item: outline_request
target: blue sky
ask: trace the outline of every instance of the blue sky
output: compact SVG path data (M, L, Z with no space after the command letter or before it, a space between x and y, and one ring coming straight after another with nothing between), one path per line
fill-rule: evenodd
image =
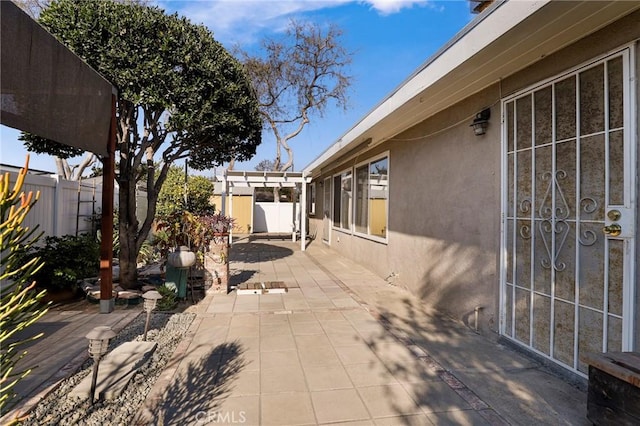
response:
M273 36L284 30L289 19L307 20L323 24L329 22L335 23L343 29L345 47L354 54L349 74L353 76L353 83L349 90L349 110L329 108L324 117L313 117L311 122L300 135L289 143L294 151L295 169L299 170L309 163L351 128L472 19L467 1L381 0L356 1L328 0L310 1L306 0L260 1L228 0L175 1L157 0L157 4L168 12L176 12L189 18L192 22L207 25L214 33L214 37L229 49L236 44L253 53L264 36ZM0 136L1 163L16 165L23 165L26 152L16 141L19 132L2 126ZM254 159L246 163L236 165L236 169L253 170L258 161L275 158L275 142L268 131L263 131L263 141ZM31 154L30 168L55 172L55 165L51 156ZM70 164L78 164L80 158L70 160Z

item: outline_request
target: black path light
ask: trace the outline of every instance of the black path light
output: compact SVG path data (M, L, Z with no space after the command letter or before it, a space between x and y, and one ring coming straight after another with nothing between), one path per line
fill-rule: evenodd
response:
M146 341L148 328L149 325L151 312L156 308L157 303L162 297L158 291L152 290L154 291L149 291L143 294L144 302L143 307L147 314L144 333L143 340Z
M89 341L89 355L93 358L94 362L92 379L89 397L91 405L94 403L94 397L96 386L97 376L99 363L101 358L107 351L110 339L111 339L117 335L109 326L99 326L91 330L86 336Z

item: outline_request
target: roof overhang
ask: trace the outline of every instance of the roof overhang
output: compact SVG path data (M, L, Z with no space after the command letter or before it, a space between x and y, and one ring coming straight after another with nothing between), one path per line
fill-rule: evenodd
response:
M622 17L640 8L640 2L614 1L504 1L495 3L470 23L335 143L302 170L309 175L318 175L324 167L355 148L368 149L391 138L428 118L551 54L604 27Z
M0 37L1 99L0 124L32 133L57 142L106 156L112 111L112 96L116 88L55 38L11 1L0 1L0 14L2 21Z

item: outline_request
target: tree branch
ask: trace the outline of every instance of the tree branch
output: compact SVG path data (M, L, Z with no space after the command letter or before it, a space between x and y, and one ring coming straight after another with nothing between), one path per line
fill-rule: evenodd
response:
M90 152L87 152L83 158L82 162L78 165L78 168L76 174L77 180L81 179L82 176L86 168L90 167L93 163L94 164L97 158L96 155Z

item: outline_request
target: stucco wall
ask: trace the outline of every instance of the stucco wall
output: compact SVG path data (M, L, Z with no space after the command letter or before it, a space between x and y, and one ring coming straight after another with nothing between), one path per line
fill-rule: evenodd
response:
M412 139L425 134L424 140L394 142L391 152L390 181L389 268L398 274L400 282L430 305L468 323L473 320L474 308L482 306L481 327L493 327L497 321L498 262L500 225L500 115L498 106L494 106L487 134L476 137L470 127L473 115L485 107L496 103L499 96L498 87L493 87L401 135L396 139Z
M482 331L497 331L499 314L498 306L500 277L499 269L500 235L501 159L500 98L523 89L611 51L640 37L640 11L553 55L542 58L539 63L505 79L449 109L427 120L370 151L358 154L357 161L362 161L384 151L389 151L389 231L387 245L332 229L330 247L370 268L382 277L398 274L391 281L408 289L422 298L425 303L473 326L474 307L481 306L480 327ZM491 106L490 125L486 136L475 136L469 125L474 114L487 106ZM323 193L319 188L317 196L317 216L310 221L322 231ZM343 164L332 170L326 170L317 182L347 167ZM640 267L635 274L640 281ZM638 64L636 74L640 74ZM640 329L637 334L640 342Z
M389 282L405 287L425 300L425 304L436 307L473 326L474 307L484 307L481 318L481 328L496 328L498 291L498 257L500 227L500 133L499 92L497 85L403 133L366 154L358 156L357 162L389 151L389 211L388 244L380 243L335 229L331 230L331 248L367 266L382 277L388 277ZM476 137L469 125L477 112L492 104L492 119L486 135ZM319 192L315 227L322 229L321 217L323 197ZM338 173L347 165L340 165L329 173Z

